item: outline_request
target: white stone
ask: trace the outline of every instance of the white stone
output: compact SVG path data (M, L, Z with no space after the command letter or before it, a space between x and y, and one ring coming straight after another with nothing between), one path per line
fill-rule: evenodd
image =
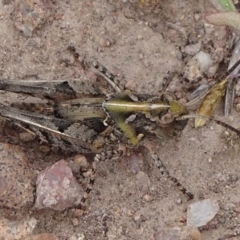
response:
M218 203L214 200L209 199L205 199L205 200L194 203L188 206L187 215L187 225L189 226L196 227L200 227L205 225L214 218L218 211L219 211L219 207Z

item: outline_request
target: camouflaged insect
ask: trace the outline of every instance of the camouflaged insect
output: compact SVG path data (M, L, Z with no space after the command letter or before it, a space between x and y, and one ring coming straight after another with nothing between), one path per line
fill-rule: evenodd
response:
M6 118L8 121L19 124L23 127L28 128L38 136L41 141L49 143L66 151L71 152L82 153L91 156L95 154L92 173L90 184L94 183L95 164L97 161L115 156L130 154L130 152L141 145L146 146L146 141L157 137L160 138L163 132L161 129L170 129L171 135L177 135L187 124L187 119L177 121L175 117L187 113L187 109L173 98L175 97L171 94L152 95L146 94L140 94L121 89L115 81L113 76L103 67L94 61L92 65L104 74L104 78L94 75L90 75L82 68L80 79L68 80L42 81L36 80L0 80L0 90L33 96L38 98L47 99L47 103L43 104L30 104L26 105L20 104L9 106L0 103L0 116ZM155 152L150 151L153 159L162 173L167 176L177 184L182 191L192 198L192 194L185 189L176 179L170 176ZM90 192L91 186L86 191Z
M0 90L28 95L48 100L46 104L30 104L26 107L25 105L17 104L14 106L7 106L0 102L0 116L5 118L9 121L19 124L25 128L26 126L37 135L41 141L49 143L66 151L71 152L82 153L89 156L95 155L90 183L86 193L89 193L94 180L94 175L96 168L96 162L103 159L121 155L129 155L134 148L145 147L149 145L145 143L157 138L161 138L164 130L168 129L167 133L171 135L178 135L183 130L187 123L187 119L183 119L188 113L187 108L176 100L173 94L165 93L157 95L141 94L121 89L113 76L103 67L94 61L91 65L104 75L104 78L93 75L86 74L85 65L81 71L81 75L79 79L46 81L42 80L0 80ZM162 175L164 174L177 185L179 189L191 199L194 195L185 189L177 179L171 176L155 152L149 146L151 157L159 169ZM76 60L80 57L72 47L71 48ZM84 196L82 203L77 207L81 207L87 196Z

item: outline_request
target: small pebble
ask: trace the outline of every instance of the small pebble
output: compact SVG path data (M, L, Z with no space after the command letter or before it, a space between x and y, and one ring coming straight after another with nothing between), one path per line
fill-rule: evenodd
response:
M182 199L180 198L179 197L176 201L176 203L180 205L181 203L182 205Z
M210 55L210 54L200 51L189 60L184 69L184 77L188 79L189 81L193 81L201 77L203 73L207 73L209 69L213 64L213 61Z
M83 191L78 183L66 161L60 160L51 166L47 168L38 175L36 185L36 198L35 207L38 209L51 208L55 210L62 211L68 208L73 206L77 201L81 200L81 196L83 196Z
M213 200L209 199L204 199L206 200L201 201L191 204L188 206L187 215L187 226L195 227L199 227L204 226L215 217L219 210L219 206L217 202Z
M201 49L202 45L200 40L198 43L194 44L188 45L184 48L184 52L189 55L193 56L197 54Z
M79 221L78 218L73 218L71 219L72 223L73 226L78 226L79 225Z
M139 55L139 59L141 60L145 57L144 56L141 52Z

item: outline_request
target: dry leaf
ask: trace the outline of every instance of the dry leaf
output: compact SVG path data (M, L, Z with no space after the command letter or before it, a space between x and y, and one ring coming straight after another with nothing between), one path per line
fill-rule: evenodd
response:
M225 94L226 88L228 81L228 79L226 78L214 87L212 89L205 97L199 108L197 112L198 115L201 115L206 117L211 118L213 114L220 102L222 98ZM196 128L205 125L207 119L201 118L196 118L195 121L195 126Z

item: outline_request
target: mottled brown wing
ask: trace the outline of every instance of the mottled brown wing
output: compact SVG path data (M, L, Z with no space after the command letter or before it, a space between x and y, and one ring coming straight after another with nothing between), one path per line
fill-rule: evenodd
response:
M0 104L0 115L10 121L26 125L37 134L39 138L43 141L49 142L55 146L65 150L83 153L96 153L100 151L104 144L103 140L97 131L87 126L86 121L76 121L74 122L66 119L62 119L52 116L47 116L30 112L24 111L11 107Z

